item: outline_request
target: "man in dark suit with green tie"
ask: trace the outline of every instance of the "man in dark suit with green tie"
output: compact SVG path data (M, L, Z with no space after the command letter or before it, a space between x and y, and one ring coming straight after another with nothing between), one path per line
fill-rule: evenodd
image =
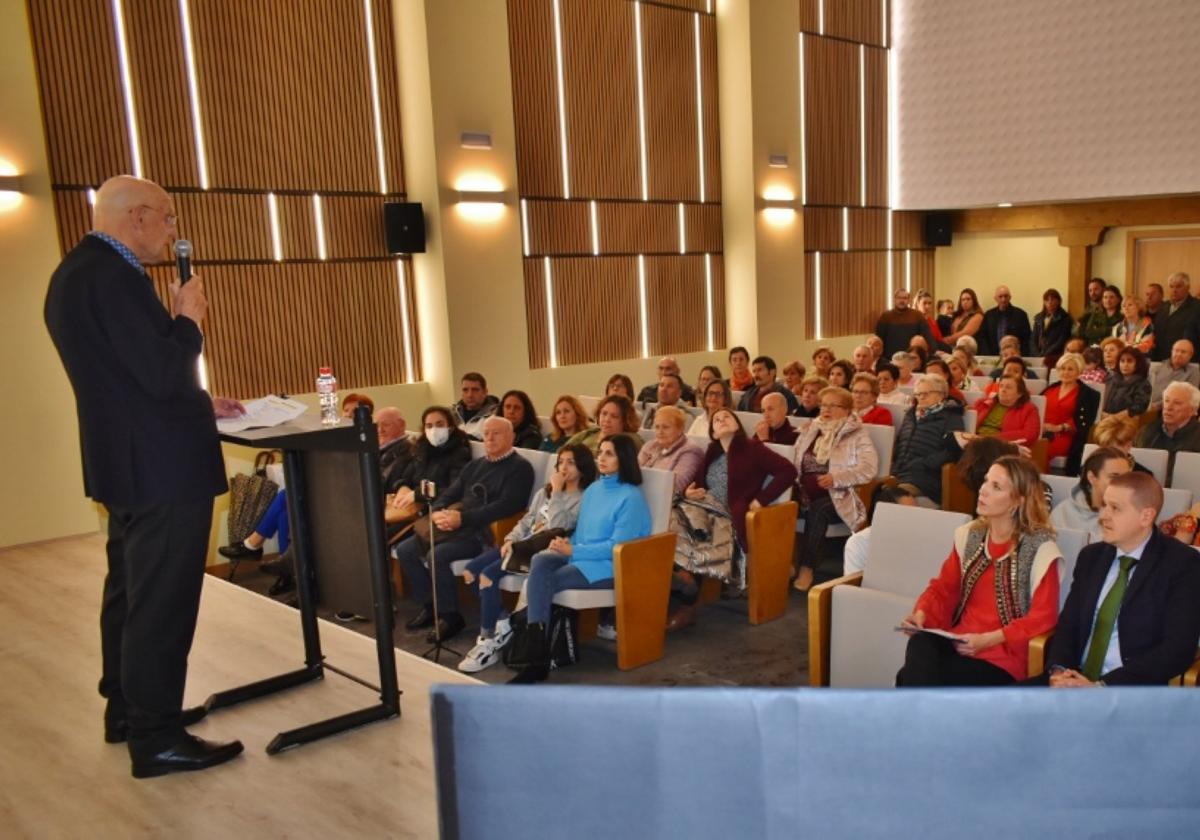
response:
M1150 474L1133 472L1114 478L1105 491L1099 518L1105 541L1085 546L1077 559L1071 588L1045 659L1049 670L1040 679L1055 688L1164 684L1187 669L1193 662L1200 633L1200 552L1157 531L1155 524L1163 502L1162 488Z

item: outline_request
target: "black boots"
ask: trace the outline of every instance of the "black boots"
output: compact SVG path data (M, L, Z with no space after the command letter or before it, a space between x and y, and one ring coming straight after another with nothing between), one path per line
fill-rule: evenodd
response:
M521 670L510 680L508 684L529 684L543 682L548 678L550 670L550 650L546 623L533 623L528 625L527 631L529 635L528 660L529 664Z

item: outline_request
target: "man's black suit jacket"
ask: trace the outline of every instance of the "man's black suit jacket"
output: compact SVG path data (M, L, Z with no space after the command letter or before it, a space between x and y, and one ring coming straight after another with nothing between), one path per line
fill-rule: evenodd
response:
M95 501L132 509L173 502L196 501L223 493L227 485L211 399L199 385L197 363L203 340L197 324L188 318L169 316L147 276L139 272L107 243L89 234L67 255L51 278L44 311L45 320L75 392L81 443L85 491Z
M999 307L993 307L985 312L982 326L975 336L980 356L999 355L999 338L998 332L1002 316ZM1030 355L1031 335L1030 321L1026 312L1021 308L1010 305L1007 311L1006 327L1005 334L1015 336L1020 342L1022 355Z
M1118 634L1123 666L1100 676L1109 685L1162 684L1185 671L1194 660L1200 631L1200 552L1155 530L1130 578L1118 617ZM1071 588L1047 653L1047 668L1058 664L1075 670L1081 666L1103 583L1118 550L1108 543L1093 543L1082 549L1077 560Z

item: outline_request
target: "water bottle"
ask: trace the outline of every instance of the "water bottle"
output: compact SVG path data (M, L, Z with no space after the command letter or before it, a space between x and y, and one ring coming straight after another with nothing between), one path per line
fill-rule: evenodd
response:
M330 367L322 366L319 370L319 375L316 381L316 386L319 399L322 425L337 425L341 419L338 405L337 388L337 382Z

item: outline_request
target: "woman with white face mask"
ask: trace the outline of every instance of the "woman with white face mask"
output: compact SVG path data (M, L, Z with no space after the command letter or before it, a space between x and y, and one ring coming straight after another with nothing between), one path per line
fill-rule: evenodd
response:
M409 508L413 505L422 481L431 481L438 490L448 487L471 459L470 440L458 427L452 412L447 408L440 406L431 406L422 413L422 436L417 442L415 455L400 477L397 490L388 503L399 509Z

